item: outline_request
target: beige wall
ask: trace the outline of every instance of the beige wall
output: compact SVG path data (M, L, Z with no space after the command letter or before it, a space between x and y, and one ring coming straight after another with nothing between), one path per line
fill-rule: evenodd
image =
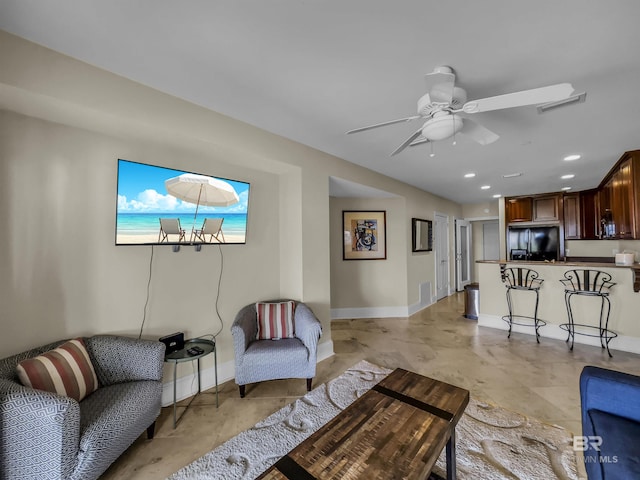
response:
M434 252L412 252L411 227L411 218L419 218L433 220L435 211L450 215L450 240L449 257L454 259L454 224L453 219L461 213L458 205L410 187L399 185L395 191L402 196L395 198L331 198L330 206L331 224L331 303L333 309L367 307L372 309L388 307L406 307L416 309L419 303L429 304L433 298L420 298L420 285L426 282L431 284L430 297L435 297L435 277ZM342 210L385 210L387 221L387 260L342 260ZM453 262L451 262L450 287L454 291L454 279Z
M475 260L483 260L483 221L489 219L498 219L499 215L499 202L497 199L490 201L484 202L477 204L462 204L462 212L463 218L471 221L472 229L472 253L473 255L471 265L471 278L474 283L479 281Z
M127 141L0 110L0 157L3 206L0 214L6 229L0 240L3 275L0 279L5 334L0 339L0 352L4 355L60 338L98 333L138 334L143 320L150 266L152 270L144 332L144 337L155 338L176 331L183 331L189 337L213 333L222 327L215 314L215 300L221 263L220 252L217 247L204 247L201 252L185 246L176 254L166 247L115 247L115 206L117 159L121 158L171 167L188 166L190 170L252 182L247 244L223 246L224 268L220 294L219 310L225 323L219 341L228 347L231 343L229 325L239 307L255 299L279 297L281 293L278 276L272 277L270 272L279 272L280 215L278 205L278 177L272 174L216 162L211 158L144 142ZM220 348L221 361L231 360L231 349Z
M466 204L462 205L462 210L463 218L469 220L489 218L498 218L499 212L499 202L497 199L492 201L475 204Z
M565 243L565 255L574 257L579 256L610 257L614 257L615 253L627 252L636 254L636 262L640 260L640 240L567 240Z
M329 201L329 175L336 176L393 193L399 197L379 205L389 211L390 260L377 266L386 270L375 292L392 291L385 303L410 305L418 301L418 283L433 280L433 257L431 253L411 254L410 217L432 218L435 210L460 217L460 206L334 157L143 86L0 31L0 163L2 187L0 213L5 232L0 242L3 273L0 281L4 334L0 340L0 358L60 338L99 333L137 334L145 316L144 337L153 338L180 330L191 336L215 333L220 327L219 362L230 362L233 355L229 327L238 308L257 299L291 296L309 303L324 325L322 344L331 340L332 289L342 292L345 286L362 282L371 272L363 271L345 281L338 276L331 285L330 270L335 263L333 224L336 219ZM184 246L177 254L168 248L114 247L117 158L216 175L251 182L247 245L224 245L224 271L218 306L224 325L216 318L214 302L221 262L218 248L203 248L200 253ZM379 300L375 294L359 296L364 307ZM148 307L144 313L152 251L153 259ZM341 293L336 301L347 302Z
M233 355L229 327L238 308L257 299L291 296L308 302L324 324L323 344L331 339L330 316L328 225L328 186L316 181L329 168L338 170L345 162L111 74L0 32L0 110L1 159L4 202L0 214L10 233L2 238L2 256L6 274L0 279L7 335L0 338L0 357L59 338L96 333L138 334L143 316L151 251L149 247L114 247L116 172L118 158L228 177L251 182L247 245L224 246L224 271L219 306L224 325L216 318L214 302L221 260L217 248L205 248L199 253L185 247L177 254L166 248L155 248L144 336L153 338L182 329L189 337L223 330L219 338L219 361L230 361Z
M331 290L332 308L350 308L366 306L372 307L407 306L407 264L405 252L407 232L405 226L405 202L403 198L373 198L369 199L343 198L331 198L330 206L331 256ZM386 260L343 260L342 255L343 243L342 210L386 210Z

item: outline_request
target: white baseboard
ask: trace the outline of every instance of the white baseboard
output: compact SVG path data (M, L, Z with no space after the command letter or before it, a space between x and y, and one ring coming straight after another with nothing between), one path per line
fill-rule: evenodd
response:
M331 309L331 320L359 318L373 318L408 317L416 313L433 304L436 300L431 295L431 282L425 282L418 285L419 302L408 306L386 307L368 307L346 308L339 308Z
M329 341L318 344L317 358L318 363L319 362L328 358L334 355L333 342L334 341L330 340Z
M640 354L640 338L628 336L621 335L610 341L609 349L614 350ZM544 327L539 327L539 333L541 337L561 340L565 341L568 335L566 330L561 329L559 325L547 323ZM501 316L490 315L480 313L478 320L478 325L507 331L508 327L507 323L503 321ZM582 344L600 347L600 338L580 335L575 334L574 341L575 344ZM535 335L535 329L532 327L513 325L512 331L531 335Z
M360 318L388 318L397 317L406 318L430 306L433 303L423 304L417 303L409 306L391 307L373 307L351 308L339 308L331 310L331 319L334 320Z
M192 373L177 378L176 385L176 401L180 401L197 393L198 389L197 370L197 362L181 363L181 365L192 365ZM235 367L233 360L228 362L218 363L218 385L234 378ZM170 381L163 383L162 406L168 406L173 405L174 398L173 393L174 384L172 375L174 366L172 364L171 368ZM207 368L201 369L200 376L202 384L201 391L215 387L215 371L213 366Z
M193 367L193 373L178 378L176 382L176 401L180 401L190 397L197 393L197 362L189 362ZM231 380L235 379L235 363L232 359L231 361L223 362L218 364L218 385ZM215 387L215 371L213 366L205 369L201 369L201 391ZM164 407L173 405L173 370L171 370L171 380L167 382L163 383L163 389L161 402ZM318 344L317 361L322 361L334 355L332 340Z
M331 309L331 319L334 320L341 319L364 318L377 318L400 317L405 317L409 316L409 307L405 306L398 306L396 307L368 307L346 308L341 308Z

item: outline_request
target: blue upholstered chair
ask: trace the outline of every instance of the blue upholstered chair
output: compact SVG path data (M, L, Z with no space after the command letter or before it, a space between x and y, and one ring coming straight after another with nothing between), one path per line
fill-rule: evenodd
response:
M245 396L245 388L247 384L269 380L295 378L307 378L307 390L311 390L312 379L315 375L317 359L317 345L322 332L321 324L309 307L303 303L296 301L294 317L295 338L285 338L278 340L257 340L257 315L255 303L243 307L238 313L231 328L234 343L235 359L235 382L238 384L241 398ZM275 300L275 302L283 302L288 300Z
M583 369L580 379L580 386L582 421L584 444L585 465L589 480L640 479L640 377L624 373L591 366L587 366Z

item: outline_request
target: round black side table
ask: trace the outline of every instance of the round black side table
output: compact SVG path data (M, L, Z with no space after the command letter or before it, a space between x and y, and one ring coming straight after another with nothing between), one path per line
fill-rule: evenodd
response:
M180 418L182 417L197 394L201 393L200 359L212 353L214 354L214 368L216 395L216 409L219 405L218 391L217 354L217 350L215 341L201 338L194 338L186 341L183 349L175 351L165 355L165 362L174 363L173 380L173 416L174 430L178 420L176 418L176 389L177 381L176 376L178 363L197 360L197 365L198 391L189 403ZM202 348L203 352L195 355L188 352L194 347Z

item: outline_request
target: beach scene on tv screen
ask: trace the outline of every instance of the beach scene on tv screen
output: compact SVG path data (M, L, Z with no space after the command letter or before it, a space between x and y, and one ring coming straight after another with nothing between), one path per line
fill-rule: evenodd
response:
M244 182L128 161L119 159L118 168L116 231L116 245L196 243L229 244L246 243L247 217L250 184Z

